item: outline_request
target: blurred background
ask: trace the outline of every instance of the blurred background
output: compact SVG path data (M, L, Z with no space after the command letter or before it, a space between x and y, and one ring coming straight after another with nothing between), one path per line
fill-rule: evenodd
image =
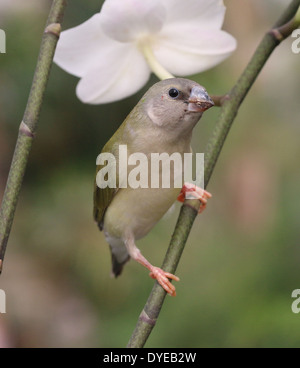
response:
M180 277L176 298L167 297L157 324L145 347L300 347L300 315L291 313L292 291L300 287L299 196L299 159L300 155L299 134L300 56L291 52L292 39L288 38L273 54L240 110L226 143L208 188L214 194L204 214L197 218L176 274ZM104 144L111 136L144 92L156 81L155 77L136 95L116 103L94 106L82 104L74 95L78 79L53 66L40 118L38 133L34 142L7 250L0 286L6 293L6 314L0 314L0 347L125 347L153 285L147 271L135 262L130 262L119 279L110 278L110 255L108 247L92 218L92 202L95 161ZM0 54L0 200L3 193L19 127L26 104L36 63L41 38L51 2L47 0L0 0L0 28L5 29L7 40L7 54ZM246 65L263 35L277 19L289 1L269 0L225 0L227 10L224 28L238 39L238 48L230 58L216 68L191 78L203 84L211 94L223 94L231 88ZM161 221L138 245L145 256L155 265L161 265L181 206L177 204L173 213ZM64 30L79 24L100 10L98 0L69 1L63 24ZM194 131L193 149L202 153L219 114L216 107L208 111Z

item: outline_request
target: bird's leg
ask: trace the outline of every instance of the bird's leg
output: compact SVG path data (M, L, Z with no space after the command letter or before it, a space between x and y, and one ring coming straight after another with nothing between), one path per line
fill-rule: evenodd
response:
M198 213L202 213L206 207L207 201L207 200L213 196L210 193L203 189L193 184L187 183L185 183L182 188L177 200L183 203L185 199L199 199L201 203L201 205Z
M134 236L129 236L131 237L126 237L125 242L124 240L128 252L131 258L132 258L148 269L150 271L149 276L156 280L163 288L166 292L172 296L176 296L175 286L168 280L171 279L175 281L179 281L178 277L170 273L166 272L161 269L150 264L146 258L142 255L140 251L135 245Z

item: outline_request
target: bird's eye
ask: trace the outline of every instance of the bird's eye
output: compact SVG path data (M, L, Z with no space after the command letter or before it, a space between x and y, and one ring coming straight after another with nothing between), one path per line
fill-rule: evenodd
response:
M175 88L171 88L168 93L169 93L169 95L170 97L175 99L176 98L179 96L179 91Z

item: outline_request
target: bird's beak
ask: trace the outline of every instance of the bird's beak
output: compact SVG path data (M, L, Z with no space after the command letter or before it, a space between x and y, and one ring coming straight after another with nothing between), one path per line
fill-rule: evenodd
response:
M213 101L208 94L203 88L196 86L194 88L193 86L188 102L188 111L195 112L203 112L213 106L214 106L214 102Z

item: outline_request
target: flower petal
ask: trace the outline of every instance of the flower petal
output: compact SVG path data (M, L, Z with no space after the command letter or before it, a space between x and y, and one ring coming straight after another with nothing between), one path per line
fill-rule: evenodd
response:
M173 34L173 37L166 36L161 38L159 42L154 47L154 53L159 62L170 72L179 76L184 76L198 73L213 67L228 57L236 48L236 40L229 34L221 30L215 30L203 31L191 28L186 34L179 33L178 35Z
M125 42L129 42L137 39L139 35L152 34L158 32L162 27L166 17L166 11L160 0L106 0L101 10L101 26L106 35L118 41Z
M188 0L184 1L180 0L162 0L168 14L166 22L154 44L154 53L158 60L167 70L176 75L183 76L198 73L215 66L229 56L236 49L236 40L230 35L221 29L224 19L226 9L223 4L223 0Z
M177 27L186 24L197 23L199 27L207 29L220 29L223 23L226 8L225 7L222 0L161 0L162 4L166 7L167 15L166 24Z
M150 74L150 70L142 55L139 52L133 45L128 44L124 44L124 49L119 49L111 50L109 57L97 59L97 66L90 70L88 72L80 81L77 86L76 92L79 99L85 103L95 104L106 103L119 100L127 97L138 91L148 81Z
M102 52L102 45L113 47L115 46L116 42L107 38L101 29L100 24L100 13L99 12L80 25L62 32L57 46L54 58L54 62L69 73L79 77L83 76L97 63L99 58L103 57Z

